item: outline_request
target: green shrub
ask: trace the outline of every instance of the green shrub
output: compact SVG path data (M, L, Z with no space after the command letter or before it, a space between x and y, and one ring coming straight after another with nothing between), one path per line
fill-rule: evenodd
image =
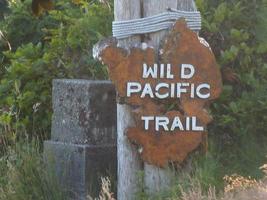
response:
M212 154L219 156L221 165L224 173L239 173L242 175L250 175L256 177L261 177L261 172L257 169L264 161L266 153L267 132L265 126L267 119L265 115L267 110L267 91L266 87L267 81L267 61L266 57L267 43L267 38L263 36L266 32L266 14L267 4L266 0L257 0L253 1L243 0L231 0L233 1L213 0L197 0L197 5L202 13L203 21L203 28L200 34L209 42L222 69L231 69L236 77L233 81L226 80L223 92L219 100L214 103L212 107L212 113L214 117L214 121L209 127L210 139L213 144Z
M16 1L12 3L10 8L11 12L0 24L3 24L3 31L11 45L12 51L1 52L4 57L1 64L0 83L0 122L2 129L11 128L10 132L15 132L23 137L23 133L26 132L31 135L39 136L39 138L46 138L49 136L52 110L51 105L51 97L52 79L59 78L72 78L103 79L107 78L106 68L95 61L92 57L92 47L100 38L110 34L112 17L110 8L94 1L78 6L68 1L63 0L57 2L53 11L38 18L32 16L30 10L30 1ZM6 133L3 130L0 135Z
M210 187L216 186L217 191L222 190L224 185L223 178L226 175L237 174L259 178L263 175L259 168L266 160L267 148L267 133L266 129L267 119L266 115L267 111L267 59L266 55L267 51L267 20L267 0L233 0L229 1L217 0L196 0L197 5L202 14L203 26L200 35L208 41L222 70L231 73L232 80L228 80L226 76L230 74L224 74L224 85L223 92L220 98L212 104L211 111L215 121L208 127L209 131L209 151L207 155L200 156L199 154L192 156L193 161L190 173L180 174L170 191L164 194L164 198L176 199L180 199L182 191L189 191L193 185L200 185L203 193L207 193ZM138 196L144 196L143 200L149 198L142 193ZM158 199L163 198L160 194Z

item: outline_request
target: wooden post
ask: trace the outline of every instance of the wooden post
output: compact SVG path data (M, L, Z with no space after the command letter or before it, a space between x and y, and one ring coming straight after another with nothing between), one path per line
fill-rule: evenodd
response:
M145 178L145 184L148 193L152 194L168 188L171 182L171 180L174 174L171 170L172 169L161 169L157 167L151 165L145 164L144 166ZM143 9L144 17L146 17L160 13L166 11L166 8L172 8L180 10L184 10L189 11L196 10L194 0L156 0L158 1L152 0L143 0ZM146 42L153 46L154 46L155 50L158 51L161 40L163 39L167 32L168 31L159 31L161 32L153 33L149 34L149 36Z
M126 105L122 105L118 104L117 112L118 114L117 120L118 120L118 171L118 200L130 200L135 199L134 196L137 190L136 184L138 179L137 172L142 169L137 150L129 142L125 135L125 129L134 124L133 118L131 114L130 107ZM114 15L116 21L126 20L144 17L154 15L166 11L166 7L175 8L182 10L189 10L191 11L196 9L194 2L194 0L119 0L114 0ZM144 171L145 169L145 183L149 193L157 192L168 187L173 173L170 170L162 169L149 165L145 164ZM149 34L149 38L145 38L145 42L153 46L157 52L160 42L164 37L167 31L161 31L159 32ZM136 36L123 40L119 40L119 46L126 48L130 47L141 42L140 36Z
M154 192L158 192L163 189L165 189L170 185L170 181L172 176L171 170L167 169L163 169L153 166L154 165L145 164L144 167L144 174L145 172L144 180L146 188L148 193L153 194ZM145 17L158 14L162 12L166 12L166 8L177 8L177 0L143 0L144 16ZM146 41L148 43L154 47L156 52L158 51L161 40L162 40L167 32L168 31L159 31L161 32L151 33Z
M138 171L142 170L141 166L141 162L137 150L134 146L130 144L125 134L125 130L129 127L134 125L133 117L129 106L125 105L117 104L117 142L118 164L118 189L117 196L118 200L131 200L135 199L135 195L137 191L138 175L137 176ZM141 11L140 0L114 0L114 13L115 21L128 20L130 19L141 18ZM117 41L120 47L128 48L136 44L140 43L140 37L138 36L133 37Z

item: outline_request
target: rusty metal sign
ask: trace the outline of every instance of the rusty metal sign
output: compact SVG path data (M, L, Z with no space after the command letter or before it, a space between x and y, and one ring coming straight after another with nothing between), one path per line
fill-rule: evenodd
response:
M143 160L148 163L161 167L165 167L170 162L181 164L185 160L189 153L195 150L202 144L206 142L207 136L206 125L212 121L212 117L208 112L208 108L211 102L220 96L222 88L222 83L220 71L212 52L202 39L201 41L195 32L188 29L184 20L178 20L161 46L162 47L158 54L152 48L148 47L132 48L129 50L117 47L117 43L113 40L107 43L102 41L98 58L107 64L110 78L115 85L119 95L128 105L132 106L136 127L128 127L127 134L129 140L141 146L142 151L140 153Z

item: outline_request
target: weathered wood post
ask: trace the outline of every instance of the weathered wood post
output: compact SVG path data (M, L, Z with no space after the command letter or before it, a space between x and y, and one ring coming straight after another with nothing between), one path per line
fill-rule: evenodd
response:
M137 191L138 176L137 175L138 171L142 169L141 166L141 161L138 154L136 147L130 144L125 134L126 129L134 124L133 118L130 107L124 104L117 104L117 142L118 164L118 179L117 192L118 200L129 200L134 199L134 196ZM114 0L114 13L115 21L129 20L132 19L141 18L141 4L140 0ZM136 36L118 41L118 46L126 48L129 48L136 44L141 42L140 36Z
M110 38L101 41L94 47L94 56L100 60L108 66L110 78L115 85L121 102L126 104L118 104L118 200L134 200L137 189L138 171L144 169L145 175L144 180L147 192L151 194L168 188L173 172L167 168L170 162L176 165L183 163L189 154L198 148L205 141L207 134L206 126L212 119L207 110L211 101L219 97L222 88L221 77L215 58L206 42L191 30L199 31L201 27L201 18L200 13L196 11L194 0L124 0L115 0L115 21L113 25L113 34L119 41ZM139 149L131 145L130 141L138 145ZM138 152L144 163L144 168L140 161ZM144 34L140 39L140 34Z
M158 14L166 11L166 8L170 8L187 11L195 11L197 10L195 5L194 0L156 0L158 1L152 0L142 0L143 2L143 9L144 17L148 17L149 16ZM151 193L158 192L168 187L173 176L173 174L170 169L162 169L152 165L146 164L144 166L145 177L144 175L145 181L145 185L148 191L146 192ZM159 46L161 41L165 36L168 31L166 30L167 31L162 31L154 33L150 33L145 42L151 45L155 48L155 52L159 50Z
M144 166L144 180L147 191L149 193L159 192L160 190L165 189L170 185L170 181L172 176L172 173L170 169L162 169L152 165L146 164ZM177 0L160 0L156 1L152 0L143 0L144 16L145 17L146 17L158 14L162 12L165 12L167 8L172 8L176 9L177 7ZM159 46L161 41L164 37L167 32L167 29L166 31L162 31L154 33L150 33L147 38L145 42L153 46L156 52L159 50Z
M138 179L137 174L138 170L141 170L141 162L137 153L137 151L129 142L124 133L126 129L134 123L129 106L118 104L118 136L117 140L118 156L118 200L132 199L137 190L136 186ZM196 10L194 0L119 0L115 0L114 5L114 11L115 21L127 20L145 17L165 12L167 8L171 8L189 11ZM162 169L145 163L144 167L145 177L145 184L149 194L164 189L169 186L171 178L173 174L169 169ZM162 31L149 34L144 41L150 45L154 46L155 50L158 51L160 42L164 37L167 31ZM118 41L119 46L128 48L141 42L140 36L136 36Z

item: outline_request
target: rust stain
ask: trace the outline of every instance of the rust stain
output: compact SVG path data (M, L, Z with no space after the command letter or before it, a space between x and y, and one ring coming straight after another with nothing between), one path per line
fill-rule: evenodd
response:
M160 131L156 133L143 130L142 126L127 129L127 135L130 140L135 143L143 147L141 154L142 159L146 161L147 163L155 165L161 167L166 167L169 162L178 163L182 163L188 155L188 154L194 150L203 142L203 138L206 133L178 131L170 132ZM182 114L176 111L172 111L164 114L171 119L177 116L183 118ZM152 122L151 126L155 125Z
M181 164L190 153L196 149L202 144L206 145L207 132L179 131L170 132L162 131L149 131L154 129L152 128L145 132L141 116L166 116L172 119L177 115L183 120L189 116L196 116L200 124L205 127L212 121L212 117L208 112L208 108L211 102L220 96L222 88L222 83L220 71L213 54L208 47L201 44L196 33L188 29L184 20L178 20L162 45L161 55L157 56L153 48L148 48L144 50L140 48L132 48L128 50L117 47L116 43L110 44L100 52L100 58L108 67L110 78L114 83L120 97L124 97L127 104L132 105L136 123L136 127L129 127L127 133L128 139L142 147L141 157L147 162L164 168L170 162ZM138 82L142 85L149 82L153 89L160 81L169 84L174 83L185 82L196 85L204 83L208 83L211 86L210 91L211 96L207 99L191 98L189 93L185 93L179 99L175 98L171 98L163 100L149 98L148 96L142 98L138 95L127 98L126 86L128 82ZM183 80L177 75L181 73L179 67L172 67L174 79L160 78L162 79L155 79L151 78L147 79L142 78L143 62L151 66L155 63L169 63L173 66L181 66L181 64L191 64L195 66L196 72L192 78L187 80ZM166 105L173 104L175 105L170 111ZM155 126L151 122L149 126Z

